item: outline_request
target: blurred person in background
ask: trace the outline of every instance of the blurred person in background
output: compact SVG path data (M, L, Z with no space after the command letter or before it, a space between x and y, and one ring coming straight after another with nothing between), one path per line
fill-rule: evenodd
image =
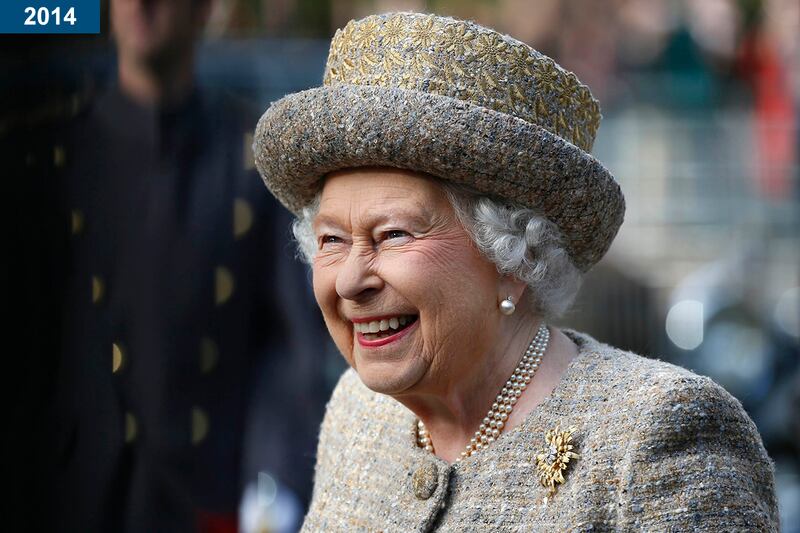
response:
M230 96L202 91L194 82L194 50L212 7L212 0L111 0L111 26L118 57L117 80L64 133L56 155L63 170L63 209L70 228L66 274L62 357L58 364L53 416L56 422L53 529L72 531L235 531L245 485L267 475L280 489L284 515L296 515L309 491L315 437L326 393L321 379L316 330L319 320L311 302L306 271L286 246L287 211L264 195L249 154L255 115Z

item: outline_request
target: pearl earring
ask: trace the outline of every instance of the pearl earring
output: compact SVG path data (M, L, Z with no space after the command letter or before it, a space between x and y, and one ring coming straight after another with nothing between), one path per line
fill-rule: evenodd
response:
M516 309L512 296L508 296L508 297L500 302L499 307L500 311L505 315L510 315L514 313Z

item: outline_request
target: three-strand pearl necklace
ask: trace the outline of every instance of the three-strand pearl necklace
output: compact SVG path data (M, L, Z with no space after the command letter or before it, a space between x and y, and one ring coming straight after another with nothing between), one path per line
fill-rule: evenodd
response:
M513 409L518 400L531 381L547 348L549 340L549 330L543 322L511 376L502 389L479 427L458 460L466 458L488 446L496 440L502 432ZM417 424L417 442L419 446L433 453L434 449L430 434L421 420Z

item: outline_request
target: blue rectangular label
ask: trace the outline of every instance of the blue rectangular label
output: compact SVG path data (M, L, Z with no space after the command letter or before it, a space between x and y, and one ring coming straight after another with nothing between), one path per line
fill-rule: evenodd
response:
M100 32L100 0L0 0L0 33L7 34L96 34Z

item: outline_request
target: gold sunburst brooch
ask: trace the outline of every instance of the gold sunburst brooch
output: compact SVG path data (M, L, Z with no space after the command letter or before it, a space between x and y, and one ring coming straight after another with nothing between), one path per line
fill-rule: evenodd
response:
M536 459L539 478L542 485L548 489L548 496L553 496L557 490L557 484L564 484L564 473L571 459L580 458L579 454L572 451L574 447L572 441L576 428L572 427L562 431L558 425L555 429L546 431L545 438L547 446L544 453L537 454Z

